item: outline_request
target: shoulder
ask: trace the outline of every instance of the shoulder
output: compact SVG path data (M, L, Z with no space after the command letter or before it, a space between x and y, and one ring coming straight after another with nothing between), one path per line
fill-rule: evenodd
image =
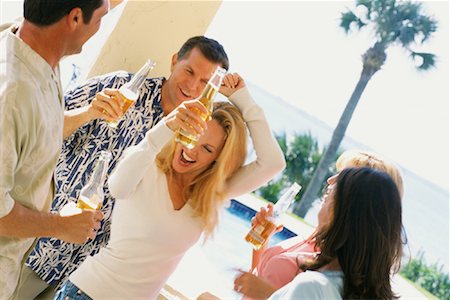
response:
M282 297L273 299L281 299L284 297L291 299L342 299L342 272L331 272L328 274L316 271L307 271L297 275L293 281L280 290L277 294Z

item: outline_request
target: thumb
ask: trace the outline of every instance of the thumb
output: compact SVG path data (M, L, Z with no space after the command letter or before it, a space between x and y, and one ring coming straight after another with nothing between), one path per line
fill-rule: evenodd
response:
M283 225L279 225L278 227L277 225L276 232L281 232L283 230L284 226Z

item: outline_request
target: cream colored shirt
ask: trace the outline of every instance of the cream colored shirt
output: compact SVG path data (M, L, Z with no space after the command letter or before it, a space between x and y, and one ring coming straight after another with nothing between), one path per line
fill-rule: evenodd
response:
M46 61L19 38L15 34L18 28L14 26L0 32L0 212L0 218L9 214L16 202L31 209L39 211L48 211L53 197L53 176L62 143L63 117L64 105L62 99L62 92L59 73L59 68L54 71ZM34 242L34 238L11 238L1 236L0 241L0 299L6 299L10 298L18 282L21 264L25 254Z

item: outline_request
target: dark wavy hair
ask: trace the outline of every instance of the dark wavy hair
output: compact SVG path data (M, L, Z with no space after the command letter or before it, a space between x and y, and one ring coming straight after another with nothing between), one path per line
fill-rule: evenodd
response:
M24 0L23 9L24 7L24 18L28 21L39 26L45 26L53 24L59 21L73 9L78 7L82 10L83 16L83 21L86 25L89 23L95 10L102 6L105 0Z
M208 38L204 36L196 36L188 39L182 46L178 52L178 60L181 60L185 58L190 54L191 50L195 48L199 49L204 56L210 61L214 63L219 63L224 69L229 70L229 62L228 57L223 47L220 43L213 39Z
M316 243L321 252L317 259L304 264L301 269L317 270L337 258L344 275L344 284L343 299L389 299L398 298L392 291L390 281L391 273L399 270L402 253L403 239L406 238L402 223L401 197L395 183L387 173L365 167L344 169L339 175L335 186L334 195L330 201L334 201L331 205L331 221L317 231L316 238Z

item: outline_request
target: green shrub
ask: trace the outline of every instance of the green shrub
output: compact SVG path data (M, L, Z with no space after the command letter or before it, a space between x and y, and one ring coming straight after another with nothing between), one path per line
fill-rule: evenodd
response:
M440 299L450 299L450 280L449 275L444 272L442 266L438 267L437 264L429 265L426 264L423 258L423 252L416 258L412 258L402 269L400 273L405 277L412 281L417 283L423 288Z

